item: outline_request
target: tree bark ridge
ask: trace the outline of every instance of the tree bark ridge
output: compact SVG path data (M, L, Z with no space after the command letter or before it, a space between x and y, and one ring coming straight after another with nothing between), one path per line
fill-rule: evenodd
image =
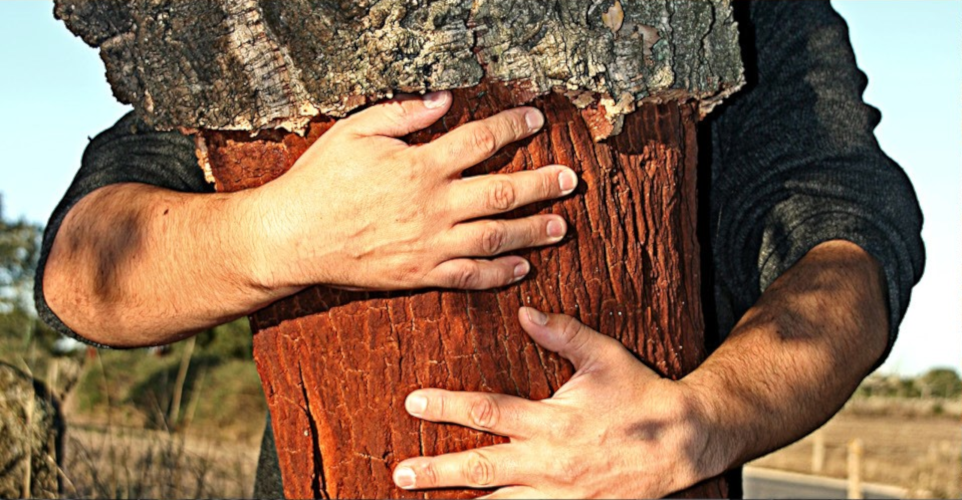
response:
M550 211L569 220L569 237L557 247L519 252L533 263L531 277L518 285L486 292L426 291L395 293L361 293L314 287L256 313L250 318L255 334L255 357L273 418L275 438L288 497L475 496L471 491L404 492L393 487L391 471L401 459L424 454L435 455L503 442L502 438L454 426L427 423L409 417L403 409L406 394L423 387L506 393L534 399L549 398L573 373L569 362L540 348L521 330L514 316L522 304L573 315L593 328L617 338L658 373L676 380L695 368L705 356L700 290L699 250L694 228L697 210L694 105L673 103L644 107L627 118L626 133L605 142L595 143L580 111L561 95L551 94L533 102L546 113L547 127L535 137L507 148L468 174L520 171L554 163L570 165L583 180L576 194L567 199L518 210L512 217ZM246 189L282 174L333 121L314 121L306 137L273 133L254 138L242 133L203 133L200 140L219 190ZM475 88L456 91L452 110L436 126L407 138L420 144L468 121L489 116L520 99L511 87L492 81ZM727 482L715 479L687 493L698 497L727 494Z

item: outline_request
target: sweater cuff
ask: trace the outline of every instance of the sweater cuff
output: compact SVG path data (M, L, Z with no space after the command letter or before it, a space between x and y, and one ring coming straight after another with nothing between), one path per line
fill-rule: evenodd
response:
M889 327L886 349L872 370L877 369L888 357L898 334L900 324L908 305L910 292L913 282L910 263L899 262L899 255L908 255L902 241L894 241L884 235L893 233L877 226L873 220L854 213L843 211L818 212L798 219L797 223L776 235L766 232L763 236L763 243L759 258L759 291L763 292L781 275L794 265L812 249L822 243L833 240L844 240L856 244L877 260L882 267L885 277L883 291L887 299Z

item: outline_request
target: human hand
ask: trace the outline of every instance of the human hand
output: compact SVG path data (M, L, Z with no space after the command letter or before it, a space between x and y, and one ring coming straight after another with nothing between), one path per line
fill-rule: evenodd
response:
M551 165L534 171L462 178L461 173L490 157L506 145L534 134L543 126L544 116L535 108L518 108L459 127L427 145L410 146L397 138L430 126L448 111L452 100L450 93L440 92L424 97L404 97L378 104L335 124L296 163L288 173L256 190L256 217L262 221L259 275L267 288L300 287L314 284L379 290L433 287L486 290L523 279L531 265L521 257L509 256L488 260L471 257L492 257L518 249L557 243L568 230L564 219L557 215L537 215L515 220L492 220L484 218L539 201L561 197L574 191L578 179L570 168Z
M430 421L453 423L511 438L510 443L433 457L422 457L405 460L394 471L395 484L406 489L448 488L453 487L484 488L503 487L485 498L657 498L688 487L721 471L712 471L702 409L683 383L662 378L637 360L619 341L592 330L571 317L556 314L546 315L529 307L519 310L520 324L538 344L569 359L577 370L573 377L548 400L534 401L498 394L452 392L435 389L418 390L409 395L405 406L411 415Z

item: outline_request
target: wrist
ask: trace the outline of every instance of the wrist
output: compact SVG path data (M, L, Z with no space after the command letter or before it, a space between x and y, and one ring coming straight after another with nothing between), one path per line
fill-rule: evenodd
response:
M274 215L276 208L262 187L228 194L230 201L229 208L226 212L231 227L228 245L234 248L237 276L241 284L263 295L268 302L293 294L303 288L294 285L284 272L289 252L285 250L287 238L277 223Z
M687 415L685 419L686 431L693 434L691 449L695 452L691 457L691 468L694 474L692 485L719 475L737 464L736 458L739 454L738 447L739 440L734 434L734 428L726 423L725 405L718 390L706 382L705 376L697 371L676 382L683 401L682 406Z

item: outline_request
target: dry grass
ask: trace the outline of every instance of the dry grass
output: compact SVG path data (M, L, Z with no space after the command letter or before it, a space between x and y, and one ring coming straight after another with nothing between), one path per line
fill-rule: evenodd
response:
M234 498L251 496L265 407L252 363L242 360L216 361L205 358L195 359L188 379L181 423L167 426L169 387L173 385L174 361L140 353L109 352L87 366L86 376L65 402L68 431L63 468L65 498ZM958 498L962 491L962 401L876 398L856 398L821 430L826 444L825 476L846 477L846 445L852 438L861 438L865 448L863 477L864 481L902 486L916 493L942 498ZM798 472L811 473L812 437L757 461L752 465ZM148 427L170 430L143 430Z
M65 497L74 498L251 498L253 491L253 481L258 449L249 445L239 445L206 442L197 438L174 435L162 432L117 428L86 428L70 427L65 446L65 458L63 468Z
M839 478L846 478L847 443L857 437L864 442L863 481L906 487L917 497L958 498L962 492L962 426L956 413L962 402L942 402L942 409L933 414L931 402L889 400L885 402L853 400L847 407L820 430L824 437L826 452L823 475ZM755 461L752 465L811 474L814 437L809 436L795 444Z

